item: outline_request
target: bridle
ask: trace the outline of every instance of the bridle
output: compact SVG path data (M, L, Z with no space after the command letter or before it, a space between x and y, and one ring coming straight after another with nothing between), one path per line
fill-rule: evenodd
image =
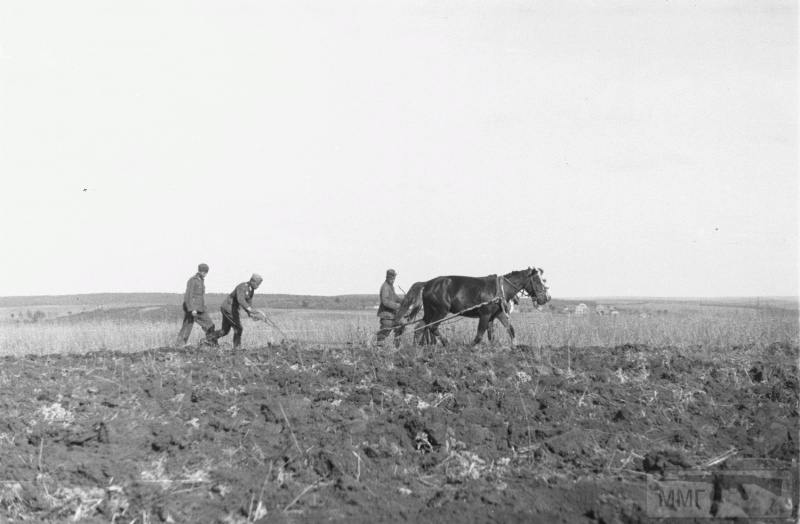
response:
M544 280L541 276L538 269L532 267L527 277L523 282L521 286L514 288L514 283L503 274L503 280L509 284L511 284L515 292L510 295L513 297L522 291L524 296L529 296L533 299L537 299L536 287L533 280L533 275L538 275L546 292L547 288ZM533 290L533 294L527 292L525 288L527 284L530 284L531 289ZM503 293L503 298L506 296Z

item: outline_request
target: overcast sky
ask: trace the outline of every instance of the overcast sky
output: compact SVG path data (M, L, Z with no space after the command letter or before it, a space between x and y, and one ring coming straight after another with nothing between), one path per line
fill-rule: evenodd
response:
M399 286L445 274L484 275L535 266L544 268L553 296L702 296L795 295L798 291L798 17L796 1L400 1L109 1L7 1L0 4L0 296L131 291L180 292L200 261L211 265L206 290L225 293L257 271L266 278L260 292L311 294L376 293L388 266L397 269Z

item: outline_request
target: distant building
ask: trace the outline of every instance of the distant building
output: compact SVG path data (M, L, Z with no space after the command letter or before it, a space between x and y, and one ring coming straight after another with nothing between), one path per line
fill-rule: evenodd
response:
M587 314L589 309L587 305L584 303L579 303L575 308L575 312L574 310L575 315L585 315Z

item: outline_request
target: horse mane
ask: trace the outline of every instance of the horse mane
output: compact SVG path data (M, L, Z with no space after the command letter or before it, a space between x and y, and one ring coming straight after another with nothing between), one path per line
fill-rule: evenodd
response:
M522 274L527 275L528 271L530 271L531 267L527 269L519 270L515 270L503 275L504 277L508 278Z

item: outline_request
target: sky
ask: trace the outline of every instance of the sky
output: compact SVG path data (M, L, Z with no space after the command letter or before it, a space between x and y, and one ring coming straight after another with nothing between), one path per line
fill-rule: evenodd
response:
M442 274L482 276L535 266L544 269L553 297L632 296L761 296L798 294L798 7L793 0L690 1L342 0L70 2L35 0L0 3L0 296L118 292L181 292L200 261L210 264L207 292L228 292L256 271L265 278L259 292L329 295L377 292L388 267L397 269L400 289Z

